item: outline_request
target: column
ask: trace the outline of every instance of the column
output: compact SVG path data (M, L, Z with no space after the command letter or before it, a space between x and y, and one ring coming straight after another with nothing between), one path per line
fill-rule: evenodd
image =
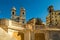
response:
M31 40L31 35L30 31L26 31L24 34L24 40Z
M46 31L45 34L45 40L49 40L49 32Z

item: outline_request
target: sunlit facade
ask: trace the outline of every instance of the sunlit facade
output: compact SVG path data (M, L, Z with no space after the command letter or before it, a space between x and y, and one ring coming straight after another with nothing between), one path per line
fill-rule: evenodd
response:
M60 33L59 35L60 31L59 27L58 29L60 23L59 20L60 20L59 16L60 18L59 14L60 16L60 11L54 11L53 7L51 5L49 8L49 14L46 19L46 23L45 24L41 21L42 20L38 18L34 18L30 19L27 23L26 20L26 10L23 8L20 9L20 15L18 17L16 14L16 8L14 7L12 8L11 13L11 19L4 19L6 18L0 19L0 27L6 31L9 35L17 40L59 40L60 36L59 37ZM51 27L51 28L50 29L50 27Z
M49 12L48 16L46 18L46 25L48 26L52 26L50 27L55 26L53 27L57 26L59 29L60 24L59 20L60 22L60 10L54 10L53 6L49 6L48 10Z

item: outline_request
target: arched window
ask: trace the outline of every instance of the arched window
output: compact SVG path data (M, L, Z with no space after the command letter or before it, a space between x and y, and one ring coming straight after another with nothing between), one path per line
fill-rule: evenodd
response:
M24 16L24 11L23 14Z
M12 15L14 15L14 12L12 12Z

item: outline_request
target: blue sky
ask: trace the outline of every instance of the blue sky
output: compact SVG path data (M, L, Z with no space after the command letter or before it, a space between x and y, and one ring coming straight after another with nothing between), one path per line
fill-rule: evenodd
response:
M48 9L47 11L48 6L53 5L55 10L60 10L60 0L0 0L0 18L10 18L11 16L11 10L14 5L16 8L16 14L19 15L20 15L20 8L23 7L26 9L26 20L28 20L32 18L37 18L37 17L42 19L43 22L46 22L46 17L48 14Z

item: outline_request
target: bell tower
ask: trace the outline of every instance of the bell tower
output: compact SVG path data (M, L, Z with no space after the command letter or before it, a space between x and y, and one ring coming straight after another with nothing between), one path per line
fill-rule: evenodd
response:
M14 6L11 11L11 19L14 19L16 15L16 8Z
M52 5L48 7L49 14L50 13L54 11L54 10L53 6Z
M52 13L53 15L54 9L52 5L48 7L48 9L50 16L50 22L49 26L53 26L52 17Z
M26 16L25 9L24 8L20 8L20 22L21 24L25 24L26 22Z

